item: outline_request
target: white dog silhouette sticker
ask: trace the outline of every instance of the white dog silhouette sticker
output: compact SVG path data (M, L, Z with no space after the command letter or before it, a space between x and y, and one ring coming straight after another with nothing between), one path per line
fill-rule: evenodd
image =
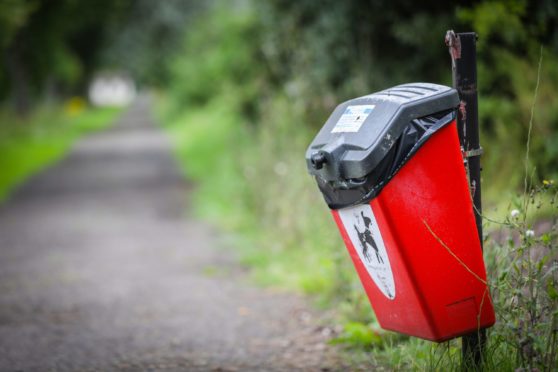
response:
M339 216L350 239L355 250L370 276L376 285L384 295L390 299L395 299L395 285L389 260L379 228L369 203L339 210Z

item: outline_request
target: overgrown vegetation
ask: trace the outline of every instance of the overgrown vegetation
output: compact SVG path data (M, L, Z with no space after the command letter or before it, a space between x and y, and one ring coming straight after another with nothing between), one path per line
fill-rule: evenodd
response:
M22 119L9 110L3 110L0 114L0 167L0 200L4 199L12 189L34 173L57 160L64 154L75 139L80 135L105 128L113 122L120 109L111 108L97 109L84 109L84 104L82 100L76 98L69 101L65 110L54 107L42 107L38 109L28 118Z
M497 369L499 363L506 363L510 370L519 367L529 370L549 371L558 368L557 354L558 350L558 221L556 217L558 199L558 189L548 180L541 186L528 190L528 194L512 203L512 209L508 218L500 224L500 236L489 240L487 251L492 292L499 323L491 332L491 342L488 357ZM554 210L555 217L533 226L528 220L535 210L541 207L547 202Z
M386 364L395 369L457 370L461 353L457 340L438 345L385 332L378 327L332 220L313 180L307 176L303 156L306 147L337 102L400 83L421 80L450 84L450 62L443 41L446 28L474 29L479 32L479 67L481 124L483 129L485 210L489 219L503 220L498 224L486 220L486 260L499 324L491 330L486 363L488 370L551 369L556 367L557 256L556 217L556 189L550 181L558 176L558 111L552 102L558 91L558 34L550 20L555 11L551 2L497 1L469 4L421 3L421 10L397 0L388 5L363 1L274 1L264 2L219 3L188 29L181 54L171 61L171 84L161 100L160 115L174 141L185 174L199 182L195 205L199 214L234 232L239 252L258 282L313 294L320 306L337 309L336 321L344 327L336 342L351 346L351 358L361 363ZM531 182L525 198L512 196L523 192L525 142L532 123L527 173ZM543 59L536 108L532 112L541 46Z
M161 63L176 50L176 45L189 18L197 15L197 9L206 8L203 1L168 0L159 3L149 0L108 0L86 1L64 0L5 0L0 3L0 47L3 57L0 67L0 102L7 104L22 117L29 114L45 100L50 103L74 96L85 96L89 81L99 72L125 72L133 77L139 85L145 84L160 85L168 79L166 64Z

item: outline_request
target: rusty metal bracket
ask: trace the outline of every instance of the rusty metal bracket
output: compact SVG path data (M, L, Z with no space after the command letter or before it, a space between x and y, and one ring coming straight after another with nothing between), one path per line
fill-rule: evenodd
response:
M484 152L483 148L482 147L478 147L480 148L468 150L466 151L462 151L464 157L467 158L478 156L481 156Z

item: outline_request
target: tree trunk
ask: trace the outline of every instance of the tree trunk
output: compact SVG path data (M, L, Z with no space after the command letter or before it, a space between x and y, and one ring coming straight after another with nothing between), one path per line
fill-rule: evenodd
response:
M15 110L20 117L25 117L28 115L30 108L30 97L29 76L23 56L25 47L24 43L24 39L21 33L18 33L7 50L5 57L7 70L10 82L11 98Z

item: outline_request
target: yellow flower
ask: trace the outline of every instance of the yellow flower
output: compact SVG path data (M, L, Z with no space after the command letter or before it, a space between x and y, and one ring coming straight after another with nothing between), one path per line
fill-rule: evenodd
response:
M73 97L71 98L65 102L64 107L64 111L67 115L72 116L74 116L80 113L85 109L86 103L84 99L80 97Z

